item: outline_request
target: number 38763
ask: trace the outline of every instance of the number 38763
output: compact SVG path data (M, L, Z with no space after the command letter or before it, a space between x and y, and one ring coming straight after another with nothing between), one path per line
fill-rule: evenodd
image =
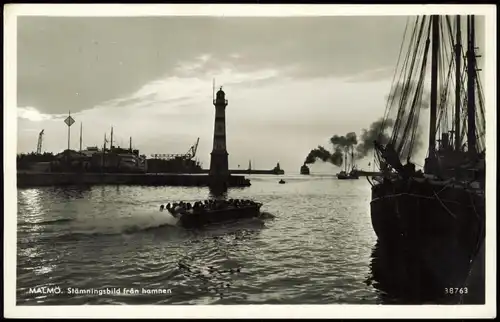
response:
M456 294L466 294L468 293L468 289L467 287L459 288L453 288L449 287L451 288L445 288L445 294L455 295Z

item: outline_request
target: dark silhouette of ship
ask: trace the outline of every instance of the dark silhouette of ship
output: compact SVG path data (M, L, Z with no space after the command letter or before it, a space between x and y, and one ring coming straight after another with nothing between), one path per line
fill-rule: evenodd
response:
M350 148L351 150L350 157L351 155L351 160L350 171L348 171L349 166L347 161L347 157L349 148L345 148L344 159L344 170L343 170L336 175L339 180L359 179L359 175L357 171L356 167L354 163L354 153L352 145Z
M308 166L305 164L303 164L300 169L300 174L304 175L308 175L310 174L310 170Z
M461 17L457 16L454 21L448 16L418 17L409 40L409 48L406 59L401 59L399 78L406 78L391 90L387 107L396 106L397 115L392 127L392 135L381 134L375 143L375 159L382 174L373 178L371 208L372 225L380 243L386 247L397 244L404 246L414 259L418 259L418 266L430 274L427 278L442 289L449 288L462 288L465 284L473 262L484 241L485 227L485 177L484 110L481 84L476 66L474 16L467 16L467 45L465 66L461 66L463 57L461 27ZM428 142L428 153L423 170L417 170L410 159L418 142L418 119L421 111L430 114ZM422 98L426 69L430 57L431 83L429 108ZM454 105L448 102L449 97L454 97ZM450 61L443 61L451 55ZM447 95L450 90L455 95ZM450 113L452 122L448 121ZM401 160L406 160L404 166Z

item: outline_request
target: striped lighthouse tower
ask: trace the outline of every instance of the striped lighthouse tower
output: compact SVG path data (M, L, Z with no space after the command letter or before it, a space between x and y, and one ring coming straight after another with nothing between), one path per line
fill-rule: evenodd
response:
M225 94L221 87L213 101L215 108L215 120L214 129L213 148L211 155L210 169L209 174L215 178L224 180L229 176L228 161L228 154L226 148L226 134L225 111L228 101L225 97Z

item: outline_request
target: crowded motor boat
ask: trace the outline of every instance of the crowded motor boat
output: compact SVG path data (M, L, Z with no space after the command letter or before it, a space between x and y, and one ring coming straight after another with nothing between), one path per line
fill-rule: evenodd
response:
M176 217L182 214L192 214L205 213L217 211L230 210L235 210L243 208L248 208L255 207L260 208L261 204L256 202L252 200L244 199L237 199L221 200L209 199L211 200L197 201L193 203L181 201L177 203L169 203L166 205L160 205L160 211L168 211L172 216Z

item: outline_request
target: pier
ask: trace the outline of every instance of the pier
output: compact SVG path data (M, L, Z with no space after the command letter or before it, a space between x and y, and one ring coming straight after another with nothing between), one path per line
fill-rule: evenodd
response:
M24 188L46 186L92 185L132 185L155 186L190 186L207 187L211 185L211 176L204 174L153 174L149 173L145 174L123 173L67 173L17 172L17 187ZM245 187L250 186L250 181L243 176L237 176L231 175L227 177L227 187Z

